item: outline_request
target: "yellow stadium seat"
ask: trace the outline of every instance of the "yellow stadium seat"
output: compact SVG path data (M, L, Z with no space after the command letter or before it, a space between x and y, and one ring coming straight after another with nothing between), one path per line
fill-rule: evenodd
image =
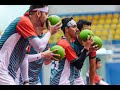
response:
M108 39L106 35L103 35L99 37L103 40L107 40Z
M87 16L80 16L80 19L86 19L87 21Z
M93 17L92 15L88 15L87 18L87 20L92 21Z
M106 19L105 24L111 24L112 20L111 22L111 19Z
M112 18L114 16L111 14L107 14L107 17L105 18Z
M116 29L117 24L116 26L116 24L111 24L110 27L110 29Z
M120 40L120 35L119 34L115 34L113 39L116 40Z
M116 28L118 29L119 28L120 30L120 24L118 24Z
M113 29L111 31L112 36L113 35L117 32Z
M95 30L96 29L96 25L91 25L91 30Z
M120 34L120 29L116 29L116 34Z
M102 33L102 35L108 36L109 34L110 33L106 30L103 30Z
M93 19L95 20L92 21L92 25L94 25L98 24L98 20Z
M93 18L93 20L95 20L99 19L100 16L98 15L94 15Z
M114 13L113 16L113 18L119 18L120 14L119 16L119 13Z
M104 27L104 29L109 29L110 27L110 25L109 24L105 24Z
M115 18L113 19L112 20L112 24L117 24L119 20L120 19Z
M104 19L100 19L98 23L99 24L104 24Z
M98 37L99 36L102 34L101 31L96 30L95 33Z
M79 16L74 16L73 18L76 22L81 18Z
M106 17L106 15L105 14L101 14L100 17L100 19L105 19Z
M96 30L102 30L103 29L103 25L99 24L101 25L97 25L96 28Z

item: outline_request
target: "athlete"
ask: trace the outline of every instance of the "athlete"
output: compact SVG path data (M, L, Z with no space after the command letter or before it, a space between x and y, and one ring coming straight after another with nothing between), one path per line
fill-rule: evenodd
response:
M31 5L29 9L29 13L30 13L29 17L23 16L17 18L12 22L10 24L5 30L3 34L0 39L0 85L16 85L15 81L16 75L16 73L18 70L25 57L26 53L26 48L29 43L30 43L30 45L34 47L38 52L41 52L38 58L40 58L39 59L44 57L51 58L54 56L53 52L49 51L50 50L46 51L47 53L46 55L44 51L42 54L42 52L45 48L51 35L55 33L60 29L61 25L59 22L57 25L51 26L49 21L49 25L48 31L44 36L44 37L40 39L36 33L36 28L40 27L42 30L42 26L43 28L45 22L48 17L48 6L46 5Z
M98 49L97 45L94 46L90 48L89 61L89 72L90 70L89 74L90 72L89 76L90 74L90 78L89 81L90 79L89 83L90 85L94 85L94 82L93 82L95 74L96 68L96 52ZM78 41L82 44L81 41L82 41L79 36L80 32L85 29L87 29L91 30L91 24L93 24L89 21L81 19L81 20L78 21L77 24L78 31L77 32Z
M81 79L80 71L83 65L84 61L88 55L90 56L89 50L93 42L92 38L90 37L88 37L88 39L85 43L83 40L81 45L79 41L78 41L76 36L77 26L76 22L72 19L74 18L64 18L62 21L62 25L61 29L63 30L65 36L60 39L57 43L57 44L61 46L65 49L65 54L66 52L65 58L61 60L58 62L59 61L54 61L52 62L51 71L50 81L50 85L85 85L85 84L82 78Z

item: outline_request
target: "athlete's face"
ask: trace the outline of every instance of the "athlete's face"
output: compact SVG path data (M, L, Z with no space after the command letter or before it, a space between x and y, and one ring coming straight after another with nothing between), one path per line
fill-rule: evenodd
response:
M38 21L40 22L40 26L44 26L45 23L48 17L48 13L47 12L43 12L39 11L38 14Z
M91 30L91 25L83 25L83 26L82 30L87 29Z
M48 12L41 11L37 11L36 16L37 14L37 18L36 23L40 24L38 25L41 26L43 27L48 17ZM47 6L46 5L46 7L47 7Z
M76 36L77 26L76 25L68 27L68 31L67 32L72 38L76 38Z
M101 61L98 61L96 65L96 69L98 69L102 66Z

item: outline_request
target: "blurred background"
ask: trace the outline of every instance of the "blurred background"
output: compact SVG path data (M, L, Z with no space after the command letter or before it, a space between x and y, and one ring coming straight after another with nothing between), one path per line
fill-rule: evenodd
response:
M99 50L97 51L97 55L102 61L102 67L97 71L101 78L102 78L108 83L112 85L120 85L120 69L119 71L120 65L120 5L49 5L49 10L50 8L49 15L53 15L54 14L58 15L62 18L69 17L73 17L75 21L78 21L80 19L84 19L88 20L92 22L92 30L94 33L96 35L102 38L103 42L103 47ZM0 32L1 36L2 34L11 21L12 21L17 17L23 15L25 11L29 8L29 5L0 5L1 14L0 15ZM41 82L46 85L49 85L50 69L50 65L43 65L43 67L40 74ZM60 30L59 32L52 36L49 41L51 45L57 42L63 34L62 30L61 32ZM89 65L89 61L88 58L87 58L82 69L81 74L82 75L84 80L85 80L85 77L88 70Z

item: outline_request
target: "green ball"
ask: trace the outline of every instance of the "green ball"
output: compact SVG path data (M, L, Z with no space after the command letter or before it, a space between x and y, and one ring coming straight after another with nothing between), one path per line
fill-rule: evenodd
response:
M49 22L50 20L51 25L55 25L59 22L61 22L61 18L59 16L55 15L52 15L48 17Z
M54 45L56 46L52 46L50 49L51 51L56 50L58 51L54 52L55 54L59 54L61 56L58 56L54 57L60 60L64 58L65 56L65 50L62 46L58 45Z
M102 46L103 45L102 40L100 37L96 36L93 37L94 43L93 45L98 45L99 50Z
M87 29L85 29L80 32L80 36L81 40L86 41L88 37L88 35L93 36L94 36L94 34L91 30Z

